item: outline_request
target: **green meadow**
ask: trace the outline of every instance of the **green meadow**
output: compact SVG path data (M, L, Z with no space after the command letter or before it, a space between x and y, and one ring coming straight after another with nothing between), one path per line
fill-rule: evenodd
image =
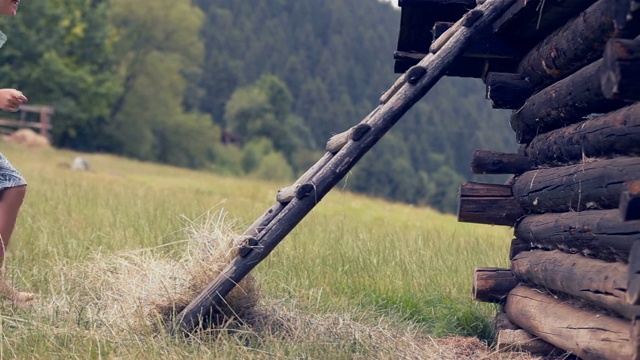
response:
M77 153L53 149L32 149L2 142L2 151L28 180L28 191L9 251L8 274L17 287L40 294L37 302L18 306L5 301L0 306L0 358L40 359L217 358L367 359L376 358L461 358L466 350L471 358L491 358L491 349L477 346L492 341L490 322L497 309L492 305L472 302L470 294L474 266L507 266L511 228L458 223L453 215L443 215L428 208L391 203L350 193L348 178L337 186L252 273L259 296L253 318L231 319L228 324L187 336L169 336L159 322L141 328L125 324L144 307L121 302L152 295L135 293L145 287L136 282L155 268L166 280L180 275L162 270L154 261L166 264L183 252L193 234L188 230L214 220L227 231L240 233L275 202L276 191L288 183L269 183L247 178L235 178L135 161L107 155ZM127 287L109 286L112 277L121 276L118 267L133 268ZM89 160L91 171L74 171L68 166L77 155ZM208 241L214 241L217 235L212 233ZM470 344L469 338L481 340Z

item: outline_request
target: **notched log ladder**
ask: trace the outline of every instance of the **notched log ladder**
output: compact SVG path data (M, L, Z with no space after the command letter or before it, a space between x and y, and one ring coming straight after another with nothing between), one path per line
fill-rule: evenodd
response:
M447 71L452 62L459 57L472 40L474 34L491 28L496 20L515 0L491 0L468 12L458 22L457 29L447 31L446 40L417 64L425 70L403 74L381 99L381 104L375 109L360 123L368 129L357 141L352 134L346 143L342 140L336 141L339 145L330 147L335 154L329 151L293 185L313 184L313 191L311 195L299 197L296 189L296 196L287 196L287 202L278 201L249 227L242 236L254 237L256 244L236 258L182 311L178 315L175 322L169 329L170 333L193 331L205 323L222 305L225 297L240 281L278 245L281 241L348 172L363 155L419 100L424 96Z

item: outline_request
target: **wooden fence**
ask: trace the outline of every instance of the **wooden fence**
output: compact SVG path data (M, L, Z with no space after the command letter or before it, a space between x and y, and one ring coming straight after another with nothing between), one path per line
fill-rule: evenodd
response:
M52 122L52 116L54 113L54 109L52 106L44 105L21 105L18 111L20 118L20 120L4 118L0 118L0 129L4 132L12 132L18 129L25 128L31 128L36 130L41 135L51 140L51 131L53 127ZM35 113L38 114L38 118L35 122L27 116L31 113Z

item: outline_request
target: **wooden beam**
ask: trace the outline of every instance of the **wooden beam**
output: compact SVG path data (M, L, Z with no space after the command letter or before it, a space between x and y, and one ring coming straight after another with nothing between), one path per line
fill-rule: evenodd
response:
M467 182L460 185L458 200L458 221L463 222L478 223L496 225L513 226L516 222L524 213L514 198L511 192L511 186L507 185L489 184L484 184L472 182Z
M537 166L557 166L581 162L586 158L605 158L617 156L640 156L640 103L636 103L613 112L545 133L537 136L525 147L524 154Z
M600 260L587 258L581 255L565 253L557 250L553 251L536 250L518 254L511 263L511 269L517 278L529 284L533 284L537 286L558 291L587 301L592 304L611 311L630 319L640 314L640 307L627 304L627 266L618 262L607 262Z
M604 52L603 59L603 64L601 70L601 85L603 94L606 98L636 101L640 100L640 39L633 40L619 39L612 39L607 42Z
M616 208L611 210L591 210L578 212L550 213L526 216L515 226L515 236L523 242L528 244L532 247L544 249L559 249L566 252L577 253L609 261L627 262L634 241L640 240L640 225L637 221L631 222L622 221Z
M509 291L515 287L518 283L514 275L510 269L490 267L478 267L474 270L474 274L472 288L472 297L473 301L496 303L504 302Z
M490 100L491 104L494 109L519 109L534 92L533 88L526 77L522 74L514 73L506 73L490 72L486 78L486 98Z
M624 182L637 179L640 169L640 157L621 157L610 159L594 159L590 161L574 165L554 168L542 168L523 173L515 179L512 189L514 197L523 209L534 213L580 211L588 209L609 209L618 208Z
M476 174L520 174L532 169L533 165L529 158L523 155L517 154L509 154L485 150L476 150L473 156L471 166L472 172Z
M624 106L622 101L606 99L602 92L600 82L600 71L602 60L598 60L564 79L559 81L530 97L522 107L512 114L510 122L519 143L529 143L536 135L582 121L585 116L596 113L605 113Z
M548 36L525 55L518 67L518 72L526 75L531 85L539 90L575 72L581 68L601 58L607 40L614 36L616 32L616 24L624 23L624 18L629 8L629 0L599 0L584 11Z
M510 292L505 308L510 320L533 335L551 344L574 354L584 359L629 359L633 353L630 338L631 327L629 322L609 316L570 306L567 302L522 285L519 285Z
M313 166L313 175L311 179L300 179L297 183L310 182L315 185L315 195L293 200L285 205L278 202L261 217L244 233L251 236L258 228L257 223L262 230L255 236L259 243L259 251L255 249L245 257L236 257L217 276L190 304L178 314L175 322L169 326L169 333L189 332L201 326L211 315L216 313L224 302L224 297L256 266L269 255L284 238L353 167L393 126L400 118L434 86L446 72L452 61L461 56L466 46L473 41L473 35L485 28L489 28L497 16L514 1L512 0L493 0L476 8L483 13L469 27L463 27L435 54L426 57L418 64L428 69L427 74L414 84L405 83L386 103L373 110L362 122L372 127L359 141L349 141L338 153L326 155L318 162L324 164L320 167ZM272 220L265 224L266 219Z

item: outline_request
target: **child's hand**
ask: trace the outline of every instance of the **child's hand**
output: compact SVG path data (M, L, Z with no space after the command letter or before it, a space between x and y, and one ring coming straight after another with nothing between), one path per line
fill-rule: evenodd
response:
M16 112L21 104L26 103L28 100L21 92L15 89L0 89L0 109L7 111Z

